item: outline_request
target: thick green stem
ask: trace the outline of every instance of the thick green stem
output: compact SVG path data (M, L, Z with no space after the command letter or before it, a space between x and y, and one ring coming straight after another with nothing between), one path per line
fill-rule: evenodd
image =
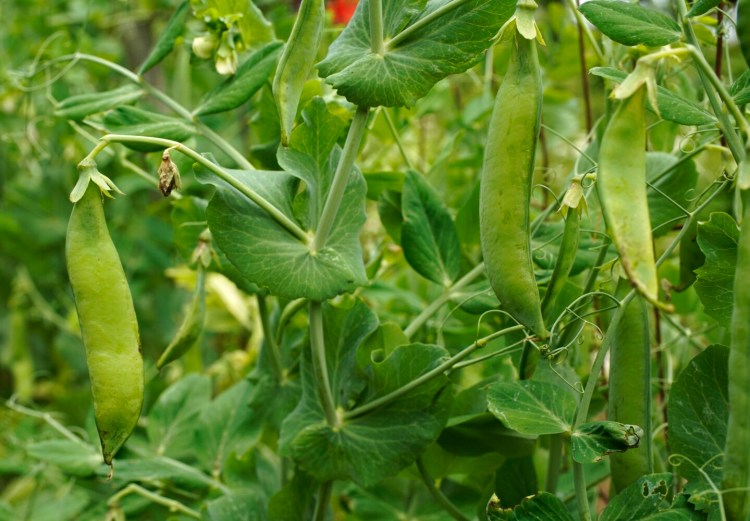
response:
M315 507L313 521L325 521L332 490L333 481L328 481L320 485Z
M385 52L384 41L382 4L381 0L369 0L369 18L370 26L371 48L372 52L382 56Z
M323 325L323 317L322 304L318 302L310 302L309 314L310 330L310 338L315 381L318 390L319 398L325 414L326 420L329 426L336 428L339 422L336 415L335 403L331 388L328 371L325 348L325 343Z
M425 323L435 313L447 302L452 298L455 293L471 283L485 271L484 263L480 263L445 291L441 296L436 299L421 312L407 327L404 331L407 338L411 338Z
M111 497L107 502L107 506L118 506L123 497L132 494L137 494L149 500L154 503L159 504L167 508L171 512L179 512L189 517L197 519L202 519L200 512L194 510L175 500L167 498L151 491L137 484L131 483Z
M401 387L383 396L354 409L344 413L344 420L350 420L362 416L392 402L407 393L426 382L442 374L451 369L462 360L478 349L483 347L489 342L494 339L516 331L524 330L524 326L516 325L491 334L476 341L445 362Z
M162 138L109 134L102 137L98 146L83 160L94 159L97 154L110 143L148 143L157 145L177 151L189 157L209 170L231 186L247 197L265 211L283 227L293 235L307 245L309 238L307 233L271 203L247 186L241 183L223 168L209 160L190 148L178 142Z
M342 200L356 156L364 134L364 130L369 112L369 108L358 108L353 118L341 156L325 203L311 247L313 255L325 246Z
M449 515L458 521L470 521L462 513L442 492L437 486L434 479L429 474L421 456L417 458L416 464L423 482L432 496Z
M261 323L263 329L263 333L266 344L267 354L277 380L281 382L283 375L283 367L279 350L275 337L273 334L265 295L257 294L256 296Z
M552 494L556 494L558 480L559 478L562 459L563 440L561 434L554 434L549 436L549 451L548 464L545 488L546 491Z
M574 482L576 494L576 498L578 505L579 513L581 521L592 521L584 472L583 469L583 465L574 461L573 464L573 468Z
M468 2L470 0L453 0L437 9L415 23L407 27L387 42L386 46L389 51L395 48L404 41L423 28L442 16L459 7Z

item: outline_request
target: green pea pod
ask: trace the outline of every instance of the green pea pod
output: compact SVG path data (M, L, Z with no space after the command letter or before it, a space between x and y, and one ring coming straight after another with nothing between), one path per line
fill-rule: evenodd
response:
M728 377L729 415L723 463L724 466L722 488L726 491L723 496L728 520L746 520L750 518L750 454L748 447L750 441L750 292L747 287L750 276L750 190L741 191L743 207L743 216L738 244L736 267L734 279L734 304L731 322L731 347L729 356Z
M88 366L93 397L95 417L105 462L111 465L112 458L132 433L139 418L144 396L144 370L137 321L130 291L120 259L107 229L100 190L94 183L90 183L84 194L74 206L68 226L66 242L66 258L69 276L75 299Z
M573 208L568 211L565 223L562 240L556 263L542 303L543 316L547 320L551 320L550 313L555 311L557 298L565 285L576 258L579 242L580 214L581 210Z
M621 263L632 285L650 302L657 304L658 282L648 205L646 178L646 142L645 87L641 86L618 106L603 135L599 156L599 170L597 176L597 188L609 233L618 251Z
M546 338L547 334L542 317L540 300L533 269L530 242L530 202L536 145L539 133L542 101L542 86L535 41L514 34L515 43L512 47L508 69L497 95L489 127L480 190L480 236L483 255L490 283L504 310L541 338Z
M302 0L293 28L279 63L273 83L273 92L276 102L280 120L281 132L281 142L283 146L288 146L296 114L303 88L314 62L323 32L325 17L325 4L323 0Z
M159 359L156 364L157 368L160 369L167 364L183 356L196 342L199 338L203 330L205 319L206 310L205 301L205 269L199 261L197 269L197 276L195 288L188 312L176 335Z
M619 454L613 454L610 460L612 483L615 491L619 492L642 476L653 472L650 437L651 427L651 391L650 336L648 314L648 308L642 297L637 295L627 305L620 320L608 334L614 335L610 353L609 420L627 424L639 425L646 433L639 448Z
M750 66L750 0L739 0L738 4L736 20L736 32L745 61L748 66Z

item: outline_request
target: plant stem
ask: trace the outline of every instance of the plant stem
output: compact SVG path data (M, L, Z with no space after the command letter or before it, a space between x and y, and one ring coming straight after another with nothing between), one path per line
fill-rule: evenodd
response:
M573 464L573 471L576 496L581 521L592 521L592 518L589 505L588 496L583 465L574 461Z
M605 63L604 55L588 25L587 21L580 12L576 4L576 0L566 0L571 9L577 21L578 27L582 29L597 58L600 63Z
M446 290L442 295L435 300L416 317L407 327L404 331L407 338L411 338L437 310L450 300L455 292L462 289L483 273L485 269L484 262L479 264Z
M478 349L483 347L492 340L510 333L523 330L525 326L519 325L515 325L504 329L477 340L454 356L438 366L401 387L383 396L373 400L361 406L346 412L343 416L345 420L350 420L364 415L392 402L412 390L426 382L442 374L451 369L462 360Z
M197 519L202 519L200 512L194 510L175 500L167 498L151 491L137 484L131 483L109 498L107 505L111 507L117 506L123 497L132 494L137 494L148 499L154 503L159 504L167 508L171 512L180 512L190 517Z
M310 332L310 338L314 373L320 401L323 408L328 425L334 428L338 427L339 422L336 415L335 403L331 388L328 372L325 348L325 341L324 337L322 304L318 302L310 302L309 314Z
M432 496L449 515L458 521L470 521L462 513L442 492L436 485L435 481L429 474L424 464L423 458L420 456L416 459L416 464L423 482Z
M412 162L408 156L406 152L394 123L387 108L383 107L381 111L392 134L402 157L407 167L411 170L416 170Z
M304 298L299 298L288 303L281 313L277 326L275 337L275 341L276 345L280 346L284 330L293 316L307 305L308 300Z
M407 27L396 35L388 42L386 46L389 51L395 48L414 34L437 19L444 15L468 2L470 0L453 0L432 12L423 18L411 25Z
M591 103L590 88L588 76L588 67L586 61L584 35L583 25L579 22L577 26L578 45L580 69L581 78L582 94L584 101L584 111L587 133L590 133L593 127L593 121ZM578 5L580 1L576 0L576 8Z
M175 150L189 157L215 174L264 210L283 227L293 235L307 245L309 238L307 233L271 203L249 187L240 182L227 171L190 148L176 141L160 138L113 134L109 134L102 137L99 144L83 159L94 159L99 152L110 143L133 143L133 142L154 144Z
M263 333L266 343L267 353L277 380L281 382L283 375L283 367L278 346L275 340L270 323L269 313L265 295L259 293L256 296Z
M381 0L369 0L369 17L370 27L371 49L373 53L382 56L385 52L383 37L383 21L382 4Z
M562 458L562 450L563 446L562 437L560 434L553 434L549 436L550 449L549 447L548 467L545 488L546 491L552 494L556 493Z
M327 481L320 485L315 507L315 511L313 521L325 521L327 511L330 500L333 481Z
M325 203L311 247L313 255L325 246L341 203L358 150L361 143L369 111L369 108L358 108L353 118L341 156Z

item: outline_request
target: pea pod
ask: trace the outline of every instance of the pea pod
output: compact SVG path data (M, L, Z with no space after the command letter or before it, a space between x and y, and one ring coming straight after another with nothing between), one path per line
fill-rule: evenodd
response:
M189 348L193 346L199 338L203 330L205 319L206 310L205 301L205 269L199 261L197 269L197 275L195 288L188 312L176 335L167 347L155 365L160 369L167 364L179 358L185 354Z
M542 303L543 315L547 321L553 318L549 315L557 309L556 305L557 299L565 285L576 258L578 252L580 220L580 209L573 208L568 210L565 222L562 240L556 263Z
M295 117L304 85L314 62L321 39L325 20L325 5L324 0L302 0L293 28L279 63L273 83L273 91L279 115L281 128L281 142L283 146L288 146Z
M732 489L723 496L728 520L747 520L750 516L750 454L747 447L750 442L750 292L747 285L750 278L750 190L742 190L743 216L738 244L736 267L734 279L734 304L731 322L731 347L729 356L728 377L729 414L723 464L724 465L722 486L724 490Z
M633 286L652 303L657 303L658 283L648 206L646 178L646 142L645 87L641 86L618 106L603 134L599 156L599 170L597 176L597 189L609 233L618 251L621 263Z
M140 414L144 393L144 371L137 320L129 287L117 252L107 229L100 190L94 183L90 183L81 199L75 203L68 226L66 242L66 258L69 276L74 295L88 366L94 405L95 418L105 462L110 465L115 454L133 432Z
M541 338L546 338L547 334L542 317L540 300L533 269L530 242L530 202L536 145L539 135L542 99L542 86L535 41L514 34L509 64L505 77L497 95L489 127L480 188L480 234L482 251L490 284L501 303L502 308Z

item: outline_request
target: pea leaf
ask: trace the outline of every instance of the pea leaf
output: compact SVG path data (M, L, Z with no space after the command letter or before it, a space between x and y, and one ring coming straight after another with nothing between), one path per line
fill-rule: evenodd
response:
M196 133L193 126L180 119L167 116L130 106L121 106L107 113L102 120L106 128L112 133L147 136L168 139L176 141L185 141ZM149 152L163 150L163 146L144 143L124 143L128 148L144 152Z
M700 16L706 13L720 4L722 0L696 0L687 14L689 18L690 17Z
M311 505L311 500L318 487L316 482L307 474L297 469L293 477L279 490L269 500L268 512L270 519L277 521L297 521L301 519L306 519L310 517L306 515Z
M735 81L731 86L730 93L738 105L744 105L750 102L750 70L745 70Z
M495 495L490 501L487 507L486 513L488 521L536 521L540 520L551 521L574 521L563 502L554 495L546 492L541 492L538 494L526 498L512 510L502 508Z
M420 453L437 438L447 419L452 398L449 379L444 375L431 379L391 402L367 414L342 421L336 429L328 425L319 401L308 349L302 359L303 395L298 406L282 425L280 444L282 454L293 458L299 467L319 481L334 479L348 479L365 486L370 486L412 464ZM328 369L336 407L346 410L392 392L443 362L448 353L438 345L412 344L398 347L387 357L364 368L358 368L356 350L377 327L377 318L362 302L356 301L349 309L324 305L324 332Z
M531 435L553 434L567 432L571 430L577 404L573 396L561 390L560 386L548 383L529 380L524 381L502 382L493 383L488 387L487 400L489 411L493 414L508 427L522 434Z
M129 103L136 100L145 94L144 90L134 85L127 85L122 87L109 91L78 95L67 98L58 104L54 112L56 116L73 120L80 120L92 114L103 112L121 105Z
M685 460L679 467L680 474L688 479L688 489L694 492L706 492L712 489L709 480L715 483L720 483L722 478L722 461L726 439L729 410L728 387L728 370L729 348L713 344L694 357L677 378L671 389L668 412L669 418L670 449L673 454L678 455ZM708 498L715 500L715 495L709 493Z
M211 175L202 167L197 167L198 180L218 187L207 211L208 224L219 247L245 278L279 296L292 299L301 297L322 301L367 283L359 239L359 231L366 218L364 209L366 185L358 168L351 172L341 205L335 219L326 246L313 254L308 246L292 235L275 220L235 189ZM335 142L343 126L330 118L322 100L317 100L304 114L304 123L294 130L289 150L279 155L279 161L289 170L278 172L229 170L237 181L255 190L291 220L297 220L301 211L306 225L315 227L342 151ZM298 197L298 178L306 182L306 191Z
M491 46L493 36L514 12L515 2L511 0L470 0L440 16L415 32L412 36L393 48L387 48L387 42L402 30L417 23L449 3L449 0L428 1L424 0L384 0L383 5L384 27L386 50L382 56L371 52L369 12L369 0L361 0L350 22L336 41L330 46L328 56L318 65L320 74L343 96L356 105L369 107L380 106L411 106L437 82L449 75L465 71L478 60L482 52Z
M699 223L698 228L697 242L706 259L702 267L695 270L697 277L694 287L703 305L705 312L723 325L728 326L730 322L733 308L734 294L734 277L737 255L737 244L739 236L739 229L733 218L725 213L717 212L711 214L707 222Z
M538 479L534 465L532 455L522 457L509 458L502 466L497 469L495 476L495 492L501 494L500 499L501 505L505 508L512 508L519 504L527 497L531 496L539 491Z
M282 42L272 42L252 53L239 67L235 74L220 84L206 95L193 113L197 115L203 115L224 112L239 107L254 95L267 81L276 66L282 46Z
M627 487L611 500L601 515L600 521L629 521L658 519L654 515L671 507L668 497L672 489L673 474L667 473L643 476ZM682 519L679 517L674 517L670 519Z
M604 456L614 453L624 452L629 449L637 448L641 438L644 434L642 428L632 425L628 425L612 421L593 421L580 426L571 434L571 450L574 461L581 463L594 463L601 460Z
M440 196L420 174L410 171L407 175L402 194L402 208L404 219L401 233L404 256L411 266L420 274L432 281L448 287L460 272L460 248L457 233L452 219Z
M149 55L138 70L138 74L142 75L160 62L168 55L172 52L176 39L182 34L189 12L189 0L184 0L175 11L167 23L154 47Z
M58 467L66 473L81 477L90 476L104 464L99 450L84 442L76 442L66 439L52 439L29 444L24 448L29 456L54 465Z
M681 31L679 25L669 17L657 11L629 3L616 0L591 0L579 6L579 11L606 36L619 43L630 46L643 45L654 47L664 46L679 40L681 36Z
M215 486L215 482L210 477L191 466L174 459L165 457L152 457L148 458L122 459L117 461L116 468L113 478L117 483L140 482L169 481L178 486L196 490L205 489ZM99 472L104 477L109 473L109 469L105 467Z
M681 97L662 86L657 86L657 103L661 117L667 120L683 125L700 125L713 124L715 120L714 116L693 102ZM591 74L605 78L615 82L620 83L627 77L627 73L618 69L611 67L595 67L590 70ZM653 112L653 108L648 101L646 106Z
M253 488L242 488L233 490L229 493L206 503L207 517L208 521L258 520L266 518L265 499L260 491Z

